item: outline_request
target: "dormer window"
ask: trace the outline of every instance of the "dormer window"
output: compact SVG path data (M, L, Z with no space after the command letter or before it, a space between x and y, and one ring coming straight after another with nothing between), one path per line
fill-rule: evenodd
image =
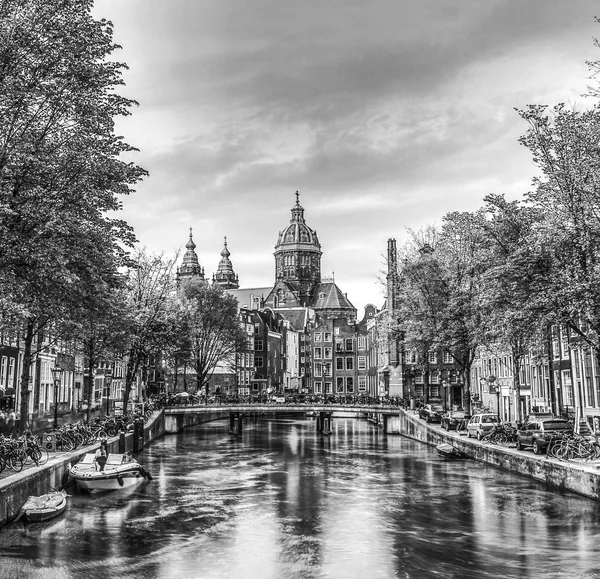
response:
M318 295L319 300L320 299L324 299L325 298L325 294L324 292L320 292Z

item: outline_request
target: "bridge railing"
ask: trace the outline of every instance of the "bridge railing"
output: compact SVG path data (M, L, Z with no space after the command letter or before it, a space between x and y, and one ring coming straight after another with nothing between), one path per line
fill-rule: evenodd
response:
M379 406L387 408L400 408L407 409L409 405L408 400L397 397L347 396L279 396L275 395L271 396L200 396L180 394L168 397L164 396L153 400L154 405L161 407L198 406L229 406L252 405L274 405L283 407L288 406L322 406L326 405L350 407L368 407Z

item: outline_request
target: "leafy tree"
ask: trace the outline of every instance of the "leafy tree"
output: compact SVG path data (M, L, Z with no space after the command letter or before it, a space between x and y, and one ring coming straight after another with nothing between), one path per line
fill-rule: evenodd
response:
M201 282L190 281L182 286L182 298L187 309L190 332L191 354L191 364L196 374L198 392L204 386L208 387L208 381L218 364L234 364L235 353L247 349L247 336L240 323L236 299L226 293L220 288L216 286L209 286Z
M549 304L539 297L545 292L548 276L548 261L543 250L539 251L534 241L533 231L541 218L539 211L518 201L509 202L501 195L488 195L485 199L482 246L487 264L482 276L480 301L483 324L482 342L489 349L510 353L510 367L517 400L520 400L521 385L520 378L525 358L539 342L544 343L540 330L545 330ZM522 409L519 403L517 410L517 420L522 421Z
M124 221L106 216L108 212L121 209L120 196L130 194L133 185L146 173L141 168L120 159L121 154L134 150L114 133L114 116L127 115L134 101L116 95L115 88L122 83L121 72L126 65L108 60L116 47L112 40L112 24L104 20L96 21L91 16L92 0L64 0L57 2L42 0L3 0L0 4L0 235L3 241L0 251L0 287L3 325L19 325L23 334L24 354L21 384L21 428L27 423L29 371L35 351L35 339L39 332L61 321L71 321L74 308L85 297L84 284L102 284L115 273L99 267L95 257L107 253L118 263L124 258L124 249L135 241L131 229Z
M168 258L163 255L152 255L147 253L145 249L139 249L133 258L134 264L129 271L126 323L127 363L125 380L124 407L128 404L130 390L136 378L150 355L159 353L175 341L179 316L176 301L176 291L175 268L177 257Z
M440 287L444 294L445 305L440 320L439 343L449 351L459 366L465 385L465 395L464 406L470 410L471 398L471 370L481 338L481 334L484 322L479 305L479 294L481 286L481 276L486 266L481 253L481 217L479 213L453 212L444 216L436 251L442 277Z
M542 106L530 106L520 114L528 123L529 129L519 142L530 150L541 174L533 179L533 189L526 196L528 203L544 217L536 226L534 244L545 249L548 269L541 295L546 302L555 323L564 323L596 352L596 357L600 352L600 210L600 110L597 105L585 111L568 110L563 104L550 108Z
M418 232L411 231L409 240L401 250L400 273L395 291L396 296L394 317L397 321L399 330L403 338L404 348L416 354L416 367L423 373L424 389L424 403L429 403L430 371L429 353L435 350L438 344L440 314L445 305L440 285L441 275L435 249L438 232L433 226L425 230Z

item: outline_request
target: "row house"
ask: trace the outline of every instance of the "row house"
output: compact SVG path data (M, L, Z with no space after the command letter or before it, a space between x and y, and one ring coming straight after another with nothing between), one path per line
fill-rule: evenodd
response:
M571 418L579 428L587 428L600 435L600 371L597 358L589 344L582 339L580 334L564 326L552 326L546 336L530 347L521 358L516 381L512 354L499 348L479 348L471 373L471 379L476 391L477 407L499 413L501 419L515 422L531 413L550 413Z

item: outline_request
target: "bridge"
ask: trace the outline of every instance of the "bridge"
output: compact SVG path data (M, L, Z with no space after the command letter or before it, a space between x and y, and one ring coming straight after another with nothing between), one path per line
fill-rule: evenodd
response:
M165 421L165 431L171 433L179 432L187 427L211 421L229 418L230 422L230 431L233 435L242 433L244 417L269 414L292 413L304 414L309 413L315 415L316 430L324 435L331 434L331 426L333 418L333 413L352 413L358 415L381 415L385 432L391 434L399 434L399 418L401 410L398 406L346 404L338 403L327 404L323 403L238 403L230 404L177 405L164 407Z

